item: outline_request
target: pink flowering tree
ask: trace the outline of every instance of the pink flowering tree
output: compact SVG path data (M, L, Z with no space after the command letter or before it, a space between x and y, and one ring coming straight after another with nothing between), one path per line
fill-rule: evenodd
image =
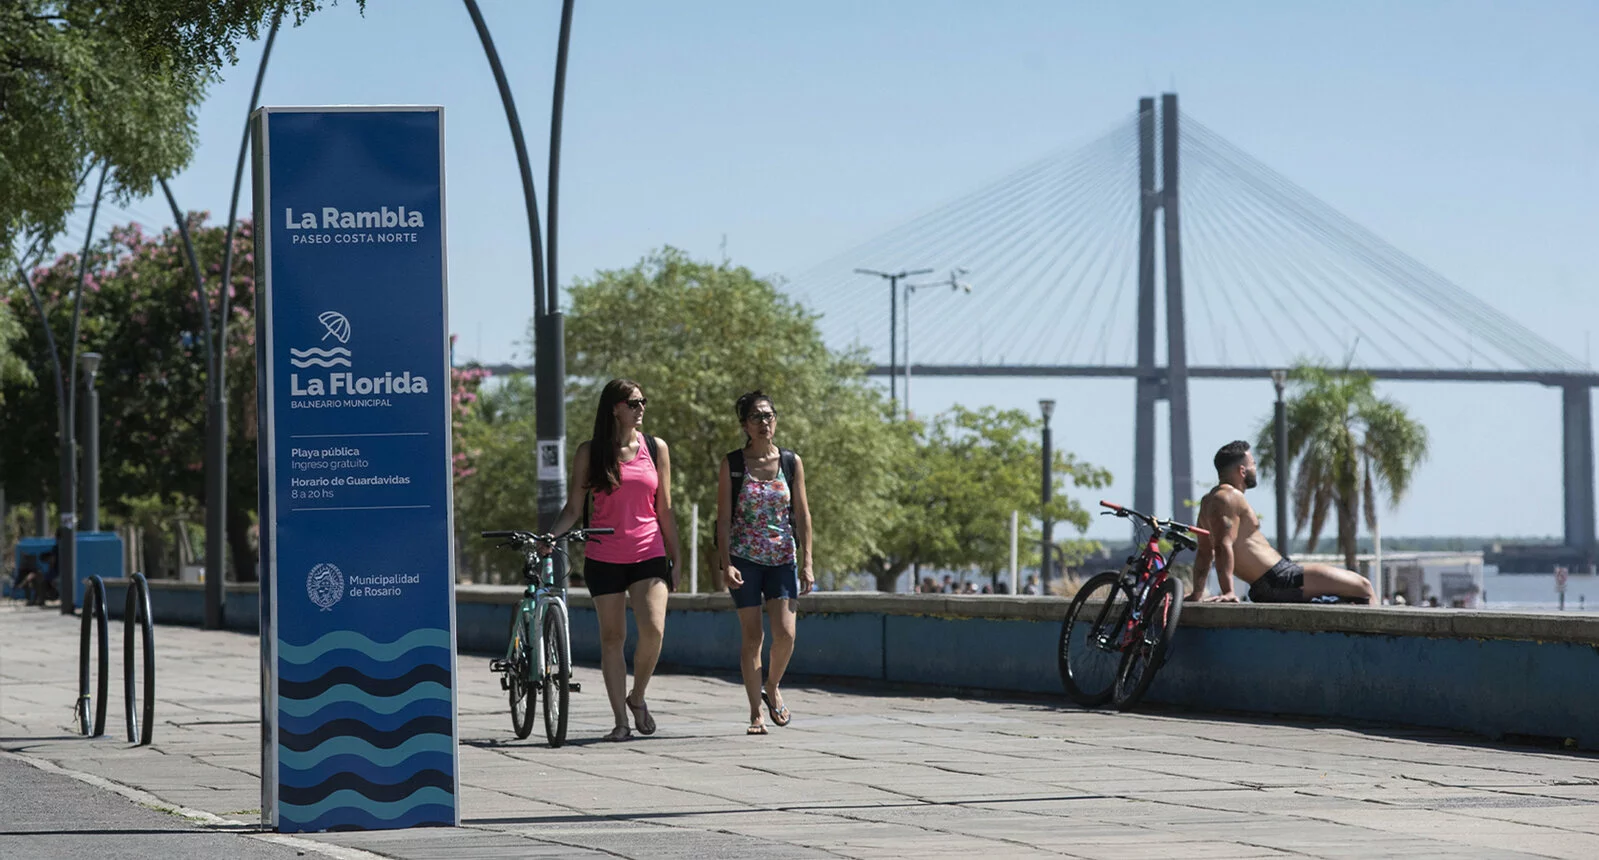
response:
M174 512L195 509L202 503L206 373L201 307L178 232L171 227L153 235L137 224L116 227L90 250L79 328L78 352L95 351L103 356L98 376L101 408L101 499L106 514L114 519L131 514L134 500L162 499ZM256 508L255 429L254 278L253 229L247 220L235 231L226 352L229 419L228 542L236 577L255 579L254 550L249 539ZM31 385L3 382L6 407L0 414L0 430L8 441L8 455L0 464L0 479L15 499L53 498L58 469L54 391L48 354L38 316L22 290L14 285L2 296L25 330L17 351L26 358L35 380ZM77 254L66 254L30 273L66 362L78 265ZM221 226L205 226L205 213L190 213L188 225L204 275L208 310L216 327L216 302L225 233Z

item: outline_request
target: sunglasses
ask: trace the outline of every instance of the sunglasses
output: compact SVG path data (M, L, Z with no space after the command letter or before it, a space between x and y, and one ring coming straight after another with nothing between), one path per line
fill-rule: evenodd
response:
M776 412L764 411L750 414L749 421L756 423L766 423L770 421L774 421L776 416Z
M637 410L645 408L648 402L647 398L640 398L630 399L624 402L632 409Z

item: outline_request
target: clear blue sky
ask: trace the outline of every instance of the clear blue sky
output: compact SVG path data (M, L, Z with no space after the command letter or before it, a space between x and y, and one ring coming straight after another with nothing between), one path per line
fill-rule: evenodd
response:
M709 259L726 254L760 273L788 276L1065 144L1089 139L1133 111L1140 96L1179 91L1186 112L1412 255L1580 357L1599 308L1593 255L1599 208L1598 4L1587 2L1122 3L968 2L657 3L578 0L570 61L561 189L561 280L627 264L667 243ZM451 310L462 358L524 359L532 298L526 223L510 140L492 78L461 3L372 1L364 18L346 1L281 34L263 92L263 104L434 103L446 106ZM1404 506L1384 516L1384 534L1557 534L1561 527L1558 391L1529 386L1384 385L1431 428L1434 452ZM1058 443L1117 474L1111 496L1130 501L1132 384L1121 381L921 381L915 387L918 413L958 403L1033 408L1041 395L1063 401L1055 421ZM559 3L483 0L525 122L543 204L549 103ZM259 47L249 44L198 114L201 143L193 165L172 184L181 204L223 217ZM1223 441L1252 434L1272 398L1267 383L1196 383L1193 439L1197 466ZM150 199L113 216L164 225L165 203ZM1265 487L1256 505L1273 515Z

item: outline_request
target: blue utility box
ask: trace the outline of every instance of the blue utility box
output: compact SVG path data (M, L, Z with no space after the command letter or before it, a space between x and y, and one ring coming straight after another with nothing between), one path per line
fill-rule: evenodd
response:
M92 576L99 575L104 581L123 577L123 543L117 532L96 532L78 532L76 536L76 572L77 586L74 593L76 607L82 608L86 587L84 583Z

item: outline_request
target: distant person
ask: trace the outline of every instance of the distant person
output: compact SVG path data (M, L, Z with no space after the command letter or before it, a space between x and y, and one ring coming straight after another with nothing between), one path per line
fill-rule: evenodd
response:
M591 439L580 444L574 454L570 491L564 508L551 530L557 535L573 527L583 516L586 500L592 499L591 528L614 528L614 534L595 538L585 546L584 574L598 617L602 674L615 722L605 741L625 741L631 737L627 715L631 711L635 728L643 735L653 734L658 727L645 702L645 693L661 653L668 594L674 588L680 548L671 502L671 464L667 442L641 432L647 401L638 384L626 379L613 379L602 388ZM626 612L630 601L638 634L634 655L634 680L631 692L627 691L627 665L625 660Z
M768 734L760 708L764 702L775 726L787 726L792 719L779 687L795 648L797 599L814 588L812 535L803 464L798 455L776 445L777 414L772 399L757 389L739 397L734 407L747 441L743 449L728 453L719 468L717 505L717 542L724 581L733 599L741 626L740 666L751 712L746 734ZM764 691L762 687L763 603L769 618L773 639Z
M1357 573L1323 564L1298 564L1272 548L1261 531L1258 516L1245 498L1245 491L1258 485L1256 464L1247 441L1234 441L1220 448L1213 461L1218 473L1218 483L1201 501L1197 525L1209 531L1209 537L1201 536L1194 566L1194 586L1186 599L1236 603L1239 599L1232 589L1234 574L1248 584L1250 601L1260 603L1307 602L1317 597L1331 596L1354 602L1371 604L1374 595L1370 582ZM1219 595L1204 597L1213 561L1220 590Z
M23 555L19 566L17 587L25 591L28 596L27 605L42 605L48 601L58 599L59 595L56 583L58 577L57 552L53 547L35 557L31 555Z
M1010 587L1008 583L1002 578L995 587L995 593L1000 594L1008 595Z
M944 574L942 581L941 593L956 593L956 586L953 581L953 577L949 574Z
M919 586L916 590L920 593L928 594L937 593L938 588L932 577L923 577Z
M1022 592L1025 595L1035 595L1039 594L1039 589L1038 580L1036 575L1030 575L1026 583L1023 587Z

